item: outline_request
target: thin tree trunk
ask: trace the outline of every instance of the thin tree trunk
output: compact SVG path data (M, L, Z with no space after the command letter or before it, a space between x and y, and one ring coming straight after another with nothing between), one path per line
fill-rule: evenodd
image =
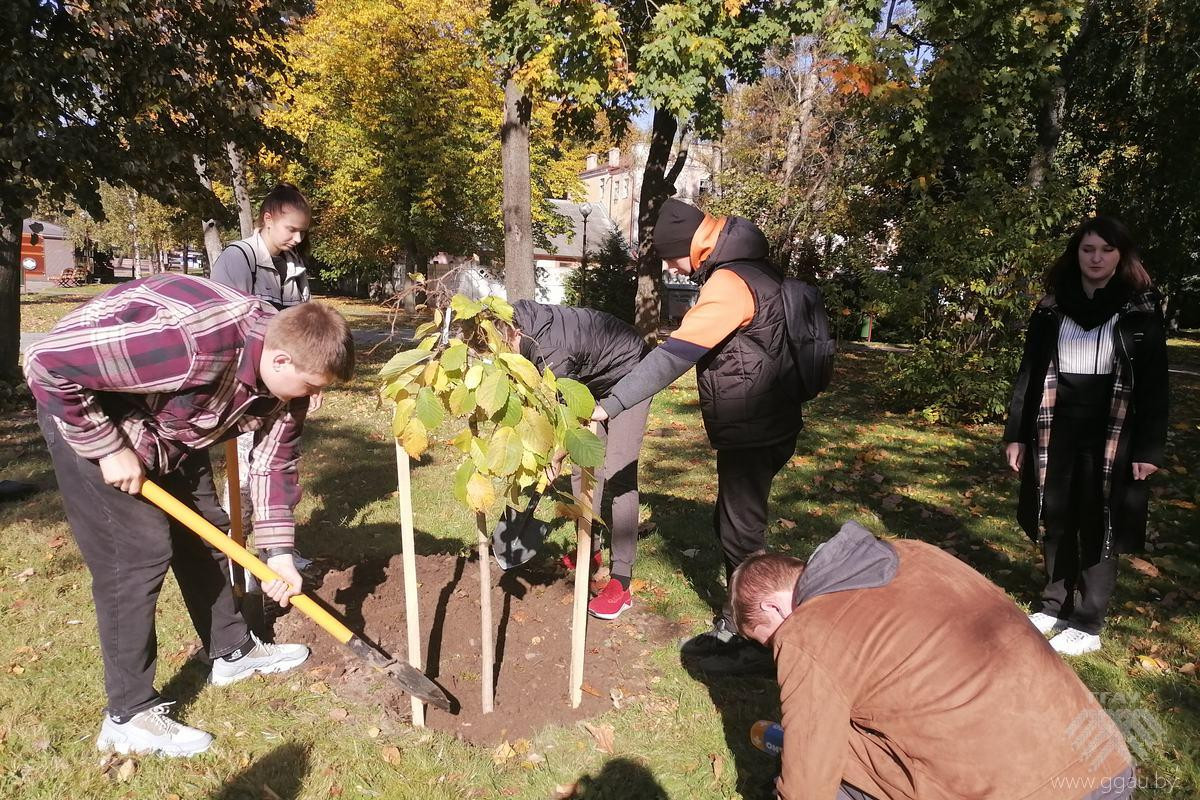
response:
M232 180L236 202L238 207L240 228L242 238L247 238L252 235L255 227L254 218L247 187L244 165L240 154L235 144L231 142L226 145L231 170Z
M661 319L661 291L662 262L653 246L653 227L663 203L675 191L667 176L667 167L673 142L678 129L678 121L670 112L656 108L653 117L652 134L642 180L638 220L639 237L637 263L638 278L634 314L635 327L648 341L654 338Z
M202 235L204 247L207 256L209 273L223 249L220 233L215 219L202 220ZM206 167L203 160L197 155L193 157L195 168L200 180L201 185L212 195L212 183L207 174Z
M6 220L0 220L0 378L16 378L19 374L18 362L20 345L20 288L21 284L20 243L24 212L18 212Z
M127 193L127 201L130 213L131 250L133 255L133 279L141 278L140 248L138 234L138 229L136 213L136 207L137 203L135 194L131 189Z
M510 76L505 85L504 115L500 133L502 149L504 248L504 280L508 300L533 299L535 290L531 203L530 154L530 134L531 98Z

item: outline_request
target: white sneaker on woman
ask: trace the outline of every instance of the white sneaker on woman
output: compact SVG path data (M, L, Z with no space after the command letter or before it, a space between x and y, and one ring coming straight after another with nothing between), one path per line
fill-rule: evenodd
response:
M1053 632L1057 633L1068 627L1067 621L1046 613L1040 612L1036 612L1028 615L1029 619L1041 634L1047 634Z
M1063 655L1076 656L1100 650L1101 646L1101 641L1099 636L1095 634L1090 634L1075 628L1068 627L1050 640L1050 644L1053 649Z

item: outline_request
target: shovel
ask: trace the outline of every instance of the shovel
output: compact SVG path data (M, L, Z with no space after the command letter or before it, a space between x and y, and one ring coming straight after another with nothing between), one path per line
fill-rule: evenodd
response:
M300 594L290 598L292 604L349 649L355 655L391 677L409 694L444 710L451 710L451 701L442 689L418 670L408 664L391 658L367 640L355 634L325 609L306 595ZM147 480L142 484L141 494L148 500L198 535L212 546L220 550L263 582L281 579L273 570L194 511L180 502L152 481Z
M526 508L518 513L509 505L495 527L492 536L492 549L494 557L500 568L506 571L523 565L535 556L538 549L546 539L550 526L545 522L533 519L533 515L542 495L541 491L534 490L530 496Z

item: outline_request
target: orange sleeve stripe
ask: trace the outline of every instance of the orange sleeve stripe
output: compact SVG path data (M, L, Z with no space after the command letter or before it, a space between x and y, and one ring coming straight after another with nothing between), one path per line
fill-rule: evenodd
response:
M748 324L753 318L755 311L753 295L743 279L731 270L718 270L706 282L702 288L696 305L686 313L679 328L670 337L708 349L718 344L734 331Z

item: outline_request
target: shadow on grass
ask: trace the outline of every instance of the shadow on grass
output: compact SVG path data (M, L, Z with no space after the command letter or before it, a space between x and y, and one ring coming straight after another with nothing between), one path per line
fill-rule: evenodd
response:
M575 796L588 800L626 800L633 797L639 800L668 800L668 795L657 781L649 769L636 761L625 758L614 758L606 762L599 773L595 775L584 775L577 780Z
M743 676L715 676L707 675L683 664L692 678L706 687L713 703L721 715L723 731L726 743L734 759L737 776L737 789L743 800L774 800L774 782L779 772L779 759L756 749L750 739L751 728L755 722L762 719L776 721L781 719L778 685L773 677Z
M310 769L310 746L302 743L288 742L277 747L231 778L222 789L209 795L210 800L260 800L267 797L283 800L293 800L300 795L304 780Z

